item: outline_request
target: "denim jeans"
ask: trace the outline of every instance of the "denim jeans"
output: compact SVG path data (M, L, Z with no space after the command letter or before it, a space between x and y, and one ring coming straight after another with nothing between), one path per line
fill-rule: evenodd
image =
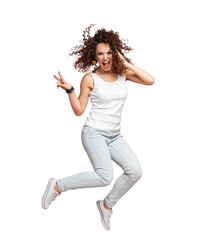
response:
M80 173L63 179L57 180L57 184L60 192L64 192L70 190L82 188L101 187L109 185L112 181L113 177L113 173L112 160L121 167L124 171L122 175L118 178L109 194L105 197L104 202L108 207L112 208L123 195L141 178L142 173L140 165L135 155L130 147L126 142L120 132L113 132L105 131L88 126L84 125L81 134L82 143L85 150L90 160L93 167L94 171L89 171Z

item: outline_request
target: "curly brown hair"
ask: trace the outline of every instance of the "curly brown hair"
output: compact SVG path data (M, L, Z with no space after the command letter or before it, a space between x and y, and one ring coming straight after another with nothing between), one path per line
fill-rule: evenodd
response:
M92 61L95 61L96 49L97 44L101 43L105 43L109 44L112 51L112 72L114 73L121 74L126 71L126 69L123 65L118 53L119 52L124 56L125 60L131 63L132 63L130 58L125 57L124 52L128 52L133 50L132 48L126 45L123 41L127 41L126 40L120 39L119 34L118 32L114 32L113 30L107 31L106 29L102 28L95 32L95 34L92 38L90 35L90 30L94 25L95 24L91 24L90 26L86 28L83 32L83 40L80 45L76 45L75 47L72 47L70 55L72 56L75 55L77 59L74 64L74 67L80 72L86 72L90 71L91 68L94 67L94 71L98 66L97 65L93 66Z

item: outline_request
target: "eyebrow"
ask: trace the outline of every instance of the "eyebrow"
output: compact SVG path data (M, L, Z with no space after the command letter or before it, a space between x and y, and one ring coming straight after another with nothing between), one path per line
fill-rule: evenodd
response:
M97 51L97 53L103 53L101 51ZM111 50L111 49L107 51L109 52L113 51Z

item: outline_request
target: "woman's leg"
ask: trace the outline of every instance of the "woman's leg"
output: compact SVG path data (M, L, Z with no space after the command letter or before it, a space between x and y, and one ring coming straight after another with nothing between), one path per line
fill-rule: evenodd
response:
M93 167L95 171L89 171L80 173L63 179L57 180L57 184L60 192L64 192L71 189L87 188L96 187L101 187L109 185L111 183L113 175L112 163L110 154L105 138L96 130L91 129L93 128L84 127L82 131L82 143L84 148L87 153Z
M109 194L108 194L104 200L105 204L109 207L112 208L121 197L140 179L142 175L142 171L139 163L134 153L130 147L126 142L121 135L120 135L116 137L110 142L108 142L109 149L111 156L112 160L118 164L124 171L124 173L118 178Z

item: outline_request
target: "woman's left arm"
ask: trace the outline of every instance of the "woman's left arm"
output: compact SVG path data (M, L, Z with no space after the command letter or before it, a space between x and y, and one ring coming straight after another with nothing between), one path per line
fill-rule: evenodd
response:
M137 83L147 85L152 85L155 81L155 79L148 73L141 69L126 61L123 56L119 53L119 55L121 59L123 64L127 69L126 74L125 72L126 80L128 80Z

